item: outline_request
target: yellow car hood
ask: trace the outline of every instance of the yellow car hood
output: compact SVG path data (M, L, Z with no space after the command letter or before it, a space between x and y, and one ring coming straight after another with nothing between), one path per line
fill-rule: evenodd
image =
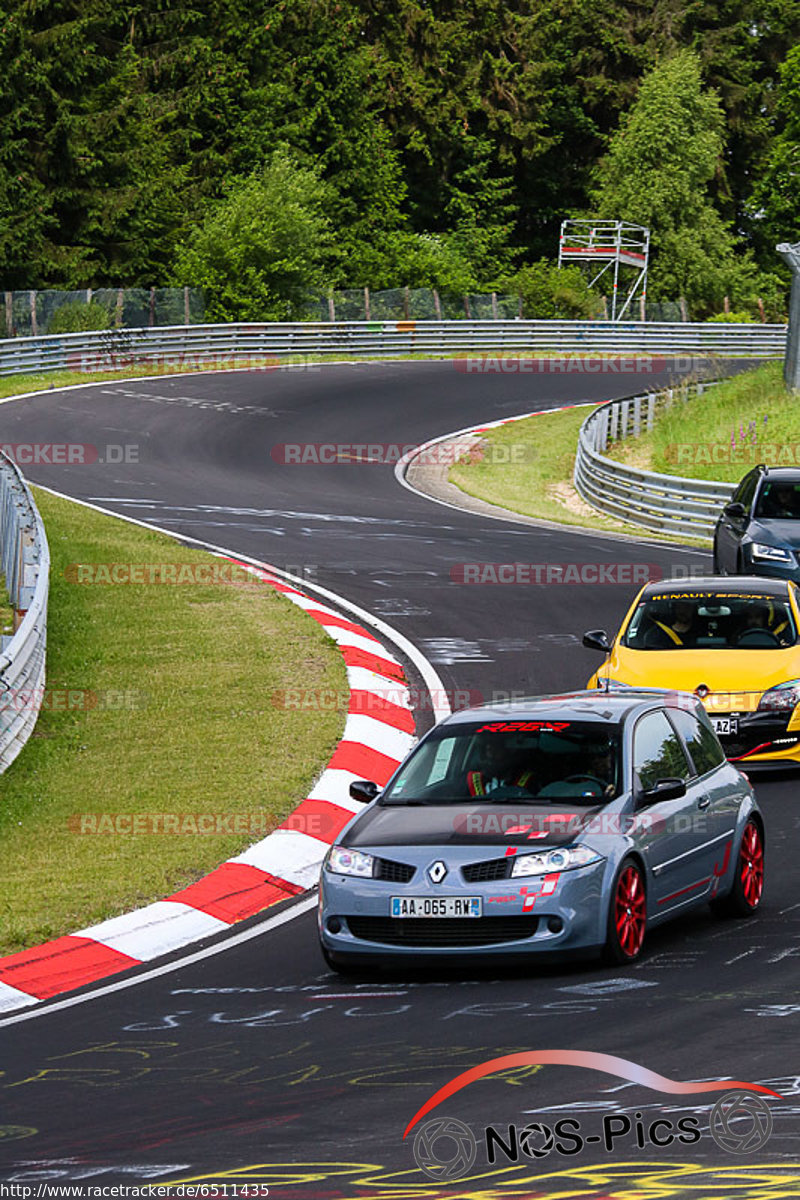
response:
M762 692L777 685L800 677L800 648L755 650L635 650L618 645L593 679L610 678L632 686L666 688L693 693L702 684L711 691L704 701L708 710L755 710Z

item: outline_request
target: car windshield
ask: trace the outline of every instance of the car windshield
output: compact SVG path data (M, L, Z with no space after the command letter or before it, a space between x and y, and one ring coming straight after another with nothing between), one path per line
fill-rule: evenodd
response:
M795 624L788 600L756 592L688 591L684 593L653 594L647 597L638 605L624 633L623 645L636 649L657 650L704 649L756 649L783 648L794 645L797 639Z
M793 480L775 480L765 482L760 492L754 514L756 518L765 519L795 520L800 521L800 478Z
M403 767L381 797L381 804L457 803L470 804L510 800L518 802L548 802L566 798L572 803L595 805L617 795L620 787L619 726L590 721L509 719L445 726L426 739Z

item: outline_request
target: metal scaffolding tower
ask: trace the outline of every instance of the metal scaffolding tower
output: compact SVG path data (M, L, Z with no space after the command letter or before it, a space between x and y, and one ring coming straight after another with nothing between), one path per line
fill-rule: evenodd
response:
M643 302L646 295L650 232L647 228L621 221L607 220L570 219L562 221L559 245L559 267L567 263L590 264L592 271L599 267L589 282L590 287L613 268L613 284L611 296L611 321L621 320L639 292ZM624 290L624 302L619 294Z

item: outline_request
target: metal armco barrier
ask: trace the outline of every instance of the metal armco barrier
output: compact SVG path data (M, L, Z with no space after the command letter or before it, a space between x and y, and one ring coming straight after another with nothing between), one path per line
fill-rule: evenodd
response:
M381 356L412 353L517 354L550 353L647 354L657 356L706 355L776 357L784 354L787 333L784 325L751 324L542 321L411 321L199 325L116 330L0 340L0 371L2 375L64 369L85 370L120 367L138 363L174 364L216 361L223 364L287 355L348 355Z
M15 632L10 636L3 636L0 651L0 772L6 770L20 752L33 730L42 704L45 676L45 659L50 556L43 523L27 484L16 465L0 453L0 557L7 590L15 615Z
M582 498L601 512L649 530L710 539L722 506L730 499L737 484L672 476L634 468L610 459L603 454L609 443L652 428L657 407L672 402L676 398L672 388L659 393L650 393L613 401L600 406L583 422L579 433L574 472L574 485ZM715 383L694 384L681 394L700 394Z

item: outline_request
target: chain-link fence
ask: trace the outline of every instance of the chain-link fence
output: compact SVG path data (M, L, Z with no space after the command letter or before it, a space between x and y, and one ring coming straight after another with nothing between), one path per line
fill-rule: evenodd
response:
M208 319L203 289L185 287L181 288L106 288L69 291L45 290L5 291L0 309L0 337L35 336L118 328L133 328L203 324ZM523 317L523 301L519 295L496 293L457 295L426 288L403 287L376 291L366 288L335 289L310 296L303 310L291 319L316 322L373 321L512 320ZM630 317L631 321L668 322L689 322L692 318L685 301L661 301L638 305Z
M369 288L335 290L319 295L308 303L305 319L320 321L367 320L508 320L523 315L520 296L495 293L460 295L441 293L434 289L404 287L371 292Z
M4 291L0 314L0 337L37 336L52 333L82 332L107 328L168 326L204 323L205 315L204 295L200 288L102 288L70 291L48 290Z

